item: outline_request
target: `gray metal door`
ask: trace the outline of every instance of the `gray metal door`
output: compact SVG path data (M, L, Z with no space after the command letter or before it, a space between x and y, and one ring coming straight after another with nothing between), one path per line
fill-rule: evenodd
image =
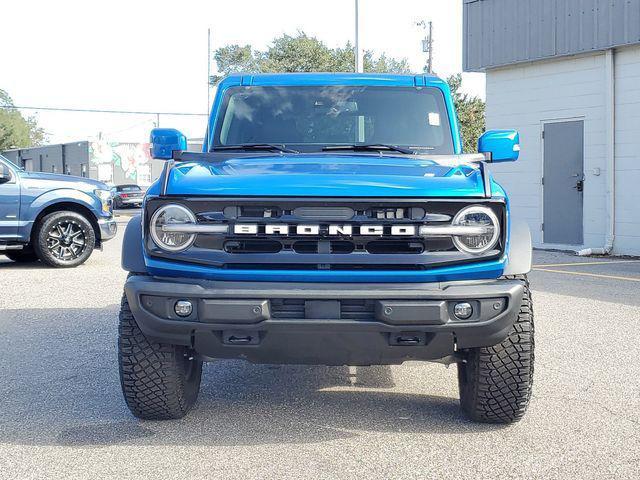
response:
M545 243L576 245L583 245L583 198L584 176L583 168L584 160L584 121L569 121L556 123L546 123L543 127L544 154L543 203L543 237Z

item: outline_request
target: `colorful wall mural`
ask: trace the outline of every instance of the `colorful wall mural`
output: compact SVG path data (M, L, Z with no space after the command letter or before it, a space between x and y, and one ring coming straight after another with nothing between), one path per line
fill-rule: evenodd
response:
M155 173L162 168L162 163L151 159L148 143L122 143L102 141L89 142L89 159L95 178L109 184L119 184L134 183L144 187L149 186L156 177Z

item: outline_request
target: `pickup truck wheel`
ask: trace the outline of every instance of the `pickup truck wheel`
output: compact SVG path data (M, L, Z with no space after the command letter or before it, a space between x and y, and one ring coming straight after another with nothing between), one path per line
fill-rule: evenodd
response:
M187 347L153 342L146 338L138 326L129 306L126 295L123 295L119 320L119 329L118 348L120 379L125 400L130 411L138 418L156 420L179 419L186 415L196 402L200 386L203 362Z
M524 283L524 294L517 319L508 336L503 342L494 346L465 350L465 363L458 363L458 376L461 406L463 410L472 420L488 423L512 423L521 419L526 411L531 396L534 367L534 314L527 276L509 277L519 279Z
M85 262L91 254L95 246L95 232L89 220L76 212L68 211L58 211L45 216L36 227L33 240L34 250L40 260L50 266L55 267L75 267Z
M15 262L20 263L29 263L38 261L38 256L30 249L25 249L18 251L8 251L4 253L9 259Z

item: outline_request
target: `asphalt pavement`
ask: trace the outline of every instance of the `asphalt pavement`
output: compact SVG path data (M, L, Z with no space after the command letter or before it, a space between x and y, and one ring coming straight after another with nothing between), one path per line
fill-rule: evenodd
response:
M479 425L466 420L459 411L455 367L412 362L400 366L356 368L336 367L257 366L233 360L206 364L199 403L186 419L169 422L139 421L130 415L121 396L116 356L117 315L125 273L119 268L121 233L83 266L69 270L54 270L38 264L18 265L0 258L0 479L149 478L291 479L302 478L398 479L493 478L640 478L640 261L632 259L585 259L562 253L537 252L531 277L536 313L536 363L534 393L528 414L520 423L510 426ZM132 211L118 218L124 223Z

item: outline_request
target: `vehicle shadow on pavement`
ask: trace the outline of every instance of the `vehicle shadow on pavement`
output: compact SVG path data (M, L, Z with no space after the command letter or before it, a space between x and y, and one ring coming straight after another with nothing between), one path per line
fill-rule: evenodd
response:
M88 309L33 309L0 311L0 336L3 352L0 375L6 381L0 382L0 442L12 444L55 445L78 447L97 447L122 444L151 445L254 445L284 443L303 444L353 437L363 431L413 433L462 433L484 431L501 427L472 424L461 415L457 399L405 392L394 386L394 377L391 367L329 367L307 366L259 366L240 361L219 361L206 364L198 404L186 418L177 421L159 422L137 420L127 411L120 389L116 351L118 305L106 308ZM431 367L424 367L424 385L429 386Z
M71 268L58 269L47 265L37 260L28 262L14 262L0 255L0 271L5 270L45 270L63 272L72 272L76 269L81 268L87 268L87 263ZM91 263L91 256L87 261Z
M14 262L3 256L0 256L0 269L9 269L32 270L50 268L43 263L39 261L25 262Z

